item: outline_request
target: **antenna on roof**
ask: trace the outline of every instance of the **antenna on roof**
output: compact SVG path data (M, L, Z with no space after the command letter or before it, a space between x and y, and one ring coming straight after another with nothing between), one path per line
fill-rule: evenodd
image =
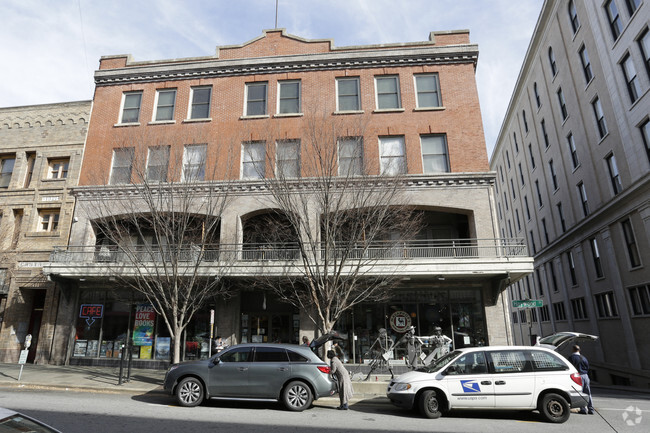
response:
M275 27L273 28L277 29L278 27L278 0L276 0L275 20Z

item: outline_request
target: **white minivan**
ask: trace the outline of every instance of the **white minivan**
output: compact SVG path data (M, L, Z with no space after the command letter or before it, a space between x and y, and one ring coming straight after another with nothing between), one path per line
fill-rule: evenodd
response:
M563 357L551 350L543 347L519 346L490 346L458 349L448 354L428 366L401 375L391 380L387 390L387 396L394 405L408 409L417 408L425 417L434 418L451 409L473 409L538 410L546 421L557 423L565 422L570 417L570 408L584 407L587 396L582 393L582 380L574 367Z

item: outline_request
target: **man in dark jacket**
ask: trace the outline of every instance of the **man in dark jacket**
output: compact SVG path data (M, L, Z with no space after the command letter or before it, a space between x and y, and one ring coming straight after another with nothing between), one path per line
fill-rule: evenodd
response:
M573 353L567 359L574 365L581 377L583 385L582 392L588 395L587 405L580 408L579 414L594 414L594 410L590 388L590 380L588 375L589 365L587 358L580 354L580 347L577 345L573 345Z

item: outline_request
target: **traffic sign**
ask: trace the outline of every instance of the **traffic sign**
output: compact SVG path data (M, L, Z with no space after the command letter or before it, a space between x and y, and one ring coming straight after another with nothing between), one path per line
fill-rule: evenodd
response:
M543 300L513 300L512 303L512 307L517 308L529 308L542 307L543 305Z

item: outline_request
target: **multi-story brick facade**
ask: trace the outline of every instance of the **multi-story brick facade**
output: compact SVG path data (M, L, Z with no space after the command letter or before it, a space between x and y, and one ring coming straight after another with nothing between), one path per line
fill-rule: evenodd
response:
M582 348L590 361L597 382L646 387L650 381L650 334L646 331L650 320L650 126L649 120L650 56L649 8L647 2L612 0L601 2L554 0L544 4L491 160L491 168L497 172L497 204L502 235L524 237L535 260L535 273L508 288L511 299L540 298L545 305L527 312L520 308L512 312L515 341L527 343L531 337L548 335L560 331L576 331L600 336L598 343L585 343Z
M360 157L364 170L358 175L377 176L391 158L398 158L403 169L409 205L423 212L428 222L423 240L444 242L446 254L438 255L428 246L428 253L397 265L403 282L387 304L359 306L336 325L349 337L345 343L351 359L360 360L381 328L391 328L388 319L395 310L405 313L423 336L440 324L457 345L509 343L511 339L503 296L504 283L520 278L533 269L524 249L500 249L510 241L498 237L493 189L494 173L489 173L475 79L478 48L469 42L469 31L435 32L424 42L340 48L327 40L308 41L274 29L245 44L218 48L216 56L164 61L136 62L128 56L103 57L95 77L97 85L80 183L76 223L70 237L70 249L55 256L45 271L79 294L79 302L110 302L110 284L102 267L76 258L74 249L95 248L99 238L92 225L100 218L96 205L104 196L122 200L128 197L137 160L145 161L150 147L164 145L169 155L184 155L186 165L189 146L203 145L205 183L231 189L231 201L221 215L219 243L240 251L247 238L247 228L260 215L271 212L271 202L258 173L246 171L257 163L243 149L250 143L261 143L265 152L274 152L273 144L289 139L297 144L296 155L307 150L300 143L309 120L319 116L326 121L362 125ZM309 323L306 314L241 284L234 298L215 305L217 333L233 342L286 340L297 342L299 334L314 334L314 325ZM93 339L92 350L67 348L72 363L107 357L105 348L116 343L128 326L125 322L123 330L78 331L77 340ZM250 261L231 263L229 275L235 285L268 270L268 265ZM207 314L199 314L185 340L207 333ZM163 172L165 181L183 183L184 171L174 169L171 156ZM475 245L482 253L460 253L454 245ZM424 142L435 142L435 155L427 153ZM338 132L339 139L356 135L347 130ZM295 177L305 174L298 158ZM267 158L267 174L276 171ZM79 323L79 318L71 315L67 321Z
M75 200L69 189L76 184L79 175L90 114L91 101L65 103L0 109L0 163L2 170L0 181L0 292L2 296L0 308L0 361L5 362L16 362L28 334L33 335L28 360L39 363L60 362L63 358L53 347L52 342L55 337L55 324L61 300L65 295L41 271L43 264L48 262L53 247L67 244L73 217Z

